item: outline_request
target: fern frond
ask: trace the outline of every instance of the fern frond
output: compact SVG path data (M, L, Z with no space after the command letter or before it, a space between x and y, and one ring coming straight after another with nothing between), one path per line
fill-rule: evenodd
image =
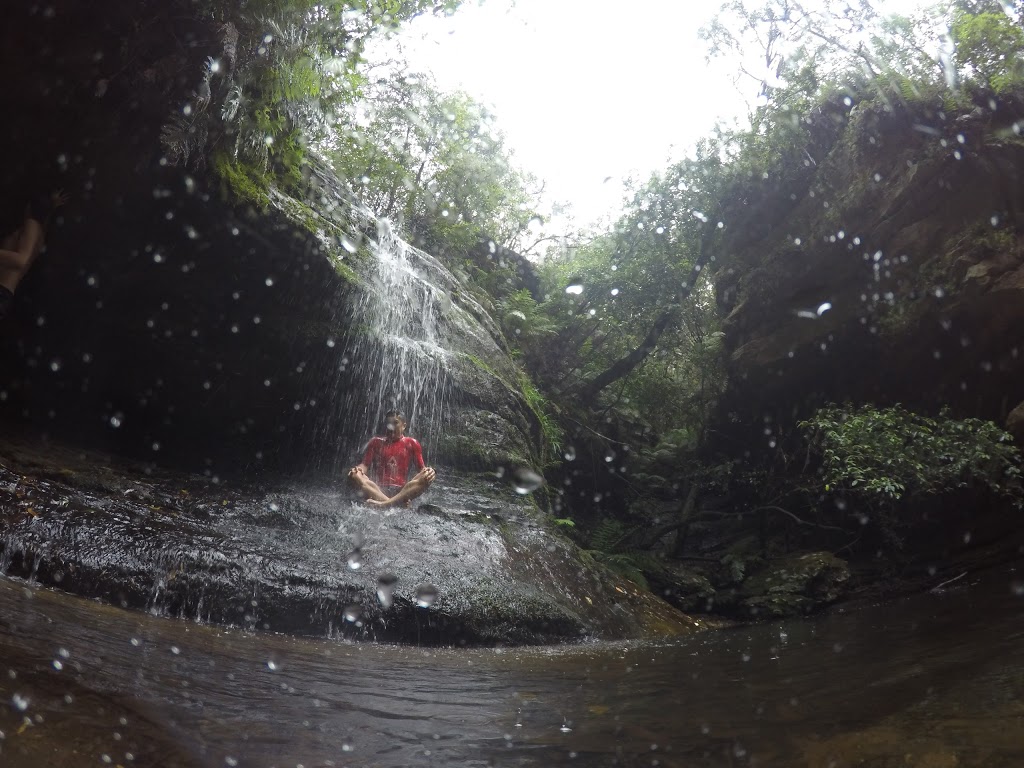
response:
M187 165L191 157L195 157L198 162L202 163L202 151L205 146L208 136L208 130L204 122L191 120L179 113L161 127L160 136L160 141L169 163L173 165Z
M605 553L612 553L617 551L626 532L626 525L618 520L611 518L603 518L591 535L589 543L591 549Z

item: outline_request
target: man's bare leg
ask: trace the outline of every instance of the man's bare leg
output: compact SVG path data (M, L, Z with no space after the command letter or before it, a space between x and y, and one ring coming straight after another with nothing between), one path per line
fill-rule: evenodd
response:
M376 502L387 502L389 498L365 473L361 472L356 469L351 469L348 474L349 483L358 491L365 496L367 501L371 503Z
M423 494L430 486L435 478L435 472L432 468L428 467L422 470L401 488L393 497L382 500L371 498L367 498L367 504L376 507L387 507L407 503Z

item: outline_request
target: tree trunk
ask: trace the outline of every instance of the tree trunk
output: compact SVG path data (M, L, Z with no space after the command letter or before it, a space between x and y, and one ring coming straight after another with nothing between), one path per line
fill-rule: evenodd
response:
M683 284L681 294L676 302L668 307L657 317L644 339L638 347L627 355L619 359L593 379L574 388L569 394L579 397L583 402L592 403L596 396L609 385L628 375L656 349L658 342L665 331L678 322L681 314L681 304L691 295L710 254L706 238L702 238L700 253L690 272L689 279Z

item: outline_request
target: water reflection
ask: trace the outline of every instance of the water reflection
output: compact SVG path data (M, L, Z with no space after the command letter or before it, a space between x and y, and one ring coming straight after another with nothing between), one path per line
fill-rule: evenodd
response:
M0 583L0 697L9 704L0 715L3 766L123 764L173 766L365 766L447 765L793 766L1016 766L1024 763L1024 711L1018 694L1024 681L1024 602L1009 587L1015 574L1003 572L955 590L823 617L818 621L767 624L696 636L676 644L603 644L581 647L463 651L342 643L226 630L137 614L6 580Z

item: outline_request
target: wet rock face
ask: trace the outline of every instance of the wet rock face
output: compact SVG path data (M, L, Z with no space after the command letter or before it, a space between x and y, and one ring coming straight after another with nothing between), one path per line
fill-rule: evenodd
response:
M157 614L260 629L425 644L516 644L677 635L695 630L700 625L629 582L582 560L574 545L545 529L529 502L494 480L443 474L417 509L374 511L335 487L243 490L191 476L143 471L53 449L44 456L21 444L0 448L0 525L0 572L29 578L70 591Z
M0 62L13 76L5 87L7 102L18 105L18 117L0 125L0 151L11 185L0 193L0 217L16 227L27 194L37 186L66 188L72 199L51 226L45 250L17 292L15 316L0 328L0 421L24 424L92 447L215 474L315 468L328 473L351 461L373 428L375 373L353 359L365 338L364 319L355 311L371 265L364 241L356 254L343 247L338 235L349 223L343 188L321 164L306 168L311 188L301 201L275 193L265 209L238 202L201 159L190 170L168 166L160 145L160 129L195 89L205 57L221 50L217 28L194 16L193 3L115 0L100 14L85 0L61 0L11 9L1 31ZM448 292L444 339L453 359L450 407L428 427L445 436L426 445L428 461L460 460L483 467L495 462L527 462L534 442L535 421L514 387L514 368L495 338L494 324L450 278L435 269L429 276ZM494 455L475 449L482 414L493 415L488 434L504 450ZM486 371L471 362L486 358ZM389 403L408 411L412 403Z
M757 206L737 206L728 265L715 275L730 355L730 390L722 405L726 420L763 427L765 419L783 424L823 402L866 401L929 410L951 403L956 413L1002 420L1022 395L1019 384L1024 365L1024 267L1020 243L1024 206L1019 192L1024 174L1024 145L1012 128L1024 114L1024 103L1010 99L965 115L945 114L937 109L859 105L857 113L824 118L835 123L802 181L772 198L772 216L766 218Z

